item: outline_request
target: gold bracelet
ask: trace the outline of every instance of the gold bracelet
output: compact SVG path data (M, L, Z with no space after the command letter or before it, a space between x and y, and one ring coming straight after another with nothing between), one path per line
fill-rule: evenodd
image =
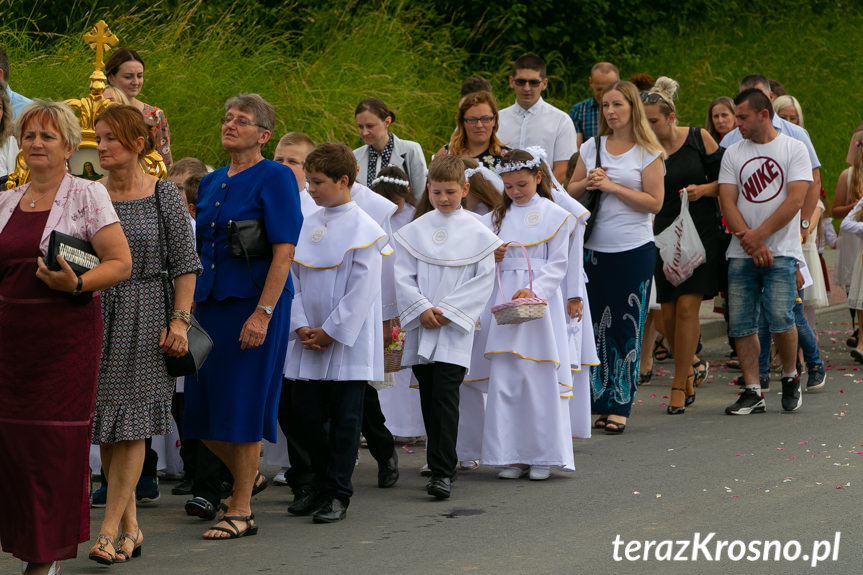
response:
M172 311L171 320L178 319L184 322L188 325L192 324L191 323L191 312L184 310L176 310L176 309Z

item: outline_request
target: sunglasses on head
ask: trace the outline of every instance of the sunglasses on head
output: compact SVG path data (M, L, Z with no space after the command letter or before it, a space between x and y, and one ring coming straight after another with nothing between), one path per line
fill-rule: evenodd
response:
M642 103L647 104L654 104L665 100L659 93L653 93L641 92L641 99Z
M535 88L540 86L543 80L529 79L531 80L525 79L514 79L515 86L523 87L527 84Z

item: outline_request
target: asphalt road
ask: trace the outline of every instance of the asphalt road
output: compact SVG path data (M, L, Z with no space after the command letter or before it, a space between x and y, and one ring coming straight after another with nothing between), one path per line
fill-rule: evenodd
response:
M171 484L163 481L159 505L138 510L145 541L142 558L108 568L126 574L261 573L344 574L439 574L467 572L504 574L801 573L846 574L863 572L859 510L863 456L863 367L852 362L843 343L849 330L847 310L832 310L819 315L820 342L829 374L825 391L805 394L802 409L789 415L780 411L778 377L767 396L767 413L740 417L724 416L724 407L735 400L736 389L728 383L740 373L719 367L726 350L723 339L708 340L703 354L712 364L710 378L698 389L696 402L681 416L665 415L671 361L657 364L658 374L638 391L636 407L625 434L616 437L599 433L589 440L574 440L576 472L555 474L546 482L498 480L495 469L485 468L459 475L450 500L436 501L426 495L418 468L425 462L421 444L401 451L401 478L395 489L376 489L376 465L364 449L353 479L356 491L345 522L321 526L285 513L291 495L286 487L271 487L255 498L253 505L261 531L257 536L232 541L206 542L199 537L209 524L183 514L184 497L170 495ZM106 569L86 559L89 544L84 544L77 559L63 563L62 574L104 573ZM18 573L18 563L8 555L1 555L0 573ZM96 530L103 511L93 510L91 523ZM769 559L751 559L766 547ZM729 542L717 555L717 541ZM709 542L693 552L693 542Z

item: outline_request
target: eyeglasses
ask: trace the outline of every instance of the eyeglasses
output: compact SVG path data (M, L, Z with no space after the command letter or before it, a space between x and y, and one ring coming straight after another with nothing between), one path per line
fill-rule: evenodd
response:
M256 126L263 129L269 129L262 125L241 117L227 116L220 119L222 125L226 125L232 122L239 127L246 127L252 125Z
M516 86L523 87L527 84L534 88L541 86L542 80L530 79L531 80L518 78L513 80Z
M481 123L485 125L494 123L495 119L495 116L484 116L482 117L465 117L463 120L465 124L471 125L475 125Z

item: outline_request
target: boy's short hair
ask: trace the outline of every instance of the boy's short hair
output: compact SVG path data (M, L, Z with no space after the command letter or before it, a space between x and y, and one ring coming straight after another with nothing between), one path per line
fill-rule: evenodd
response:
M183 192L184 192L187 204L196 204L198 196L198 189L203 176L199 174L188 175L183 182Z
M518 70L525 69L533 70L538 72L542 78L546 78L546 64L540 56L532 53L527 53L515 60L513 64L512 75L515 76Z
M461 96L463 97L473 93L483 91L492 92L492 85L487 79L481 76L473 76L475 77L470 77L464 80L461 86Z
M175 161L167 171L167 175L168 177L180 175L186 175L190 176L195 175L202 177L210 172L209 171L204 163L197 158L189 157L185 157L176 161Z
M348 176L348 187L353 186L357 173L357 162L352 150L343 143L326 142L319 145L305 158L304 169L308 172L315 172L322 173L332 180L337 181L343 176Z
M434 158L429 166L428 178L429 182L456 182L462 187L465 183L465 169L464 164L459 157L449 154L439 154Z
M309 136L301 132L288 132L280 138L277 146L287 146L304 145L312 149L315 147L315 144Z

